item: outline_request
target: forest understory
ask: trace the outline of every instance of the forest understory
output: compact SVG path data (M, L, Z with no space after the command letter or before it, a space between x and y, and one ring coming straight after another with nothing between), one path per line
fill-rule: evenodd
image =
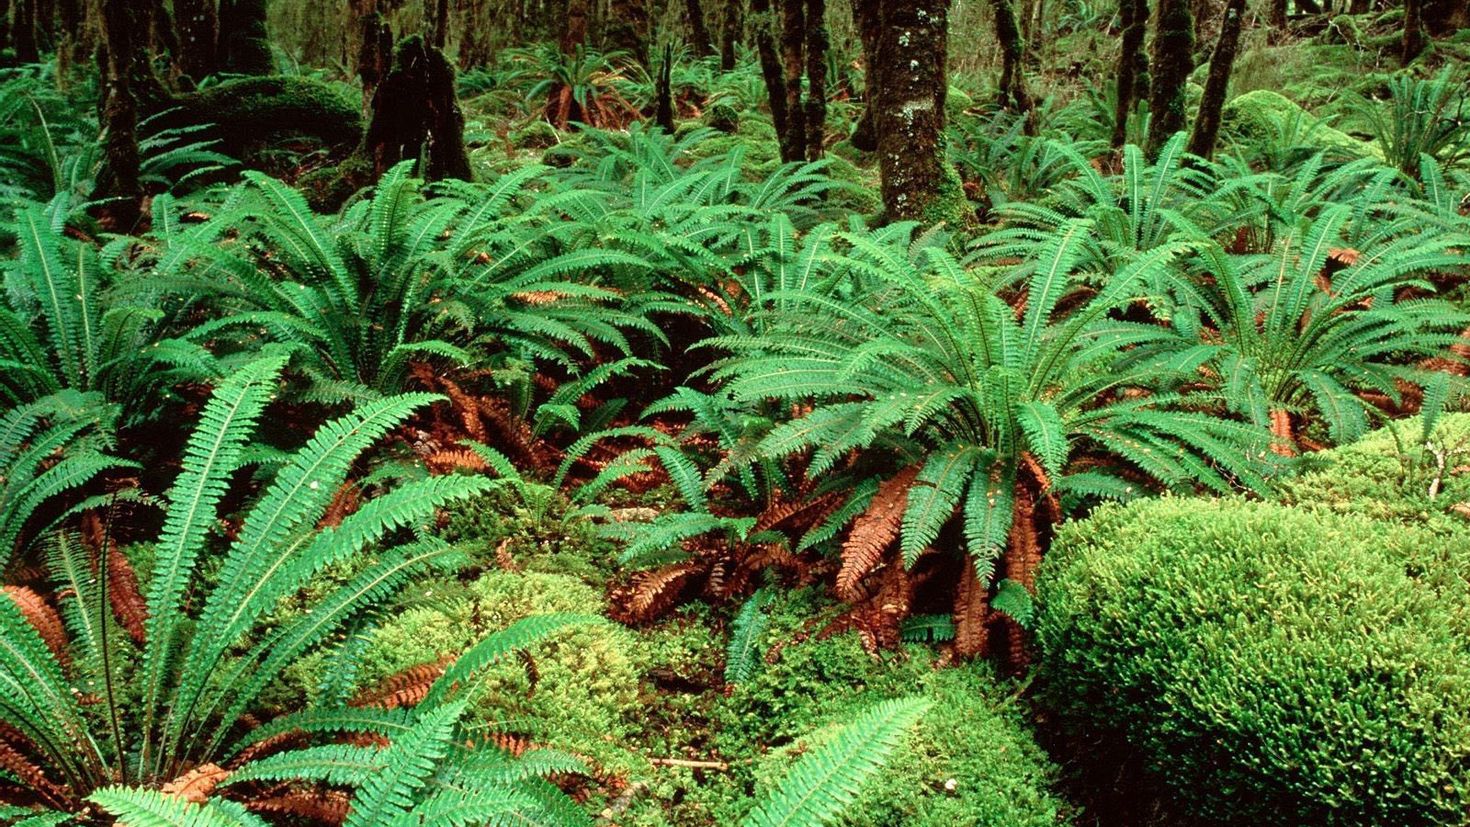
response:
M639 0L0 0L0 824L22 827L725 827L1470 827L1470 0Z

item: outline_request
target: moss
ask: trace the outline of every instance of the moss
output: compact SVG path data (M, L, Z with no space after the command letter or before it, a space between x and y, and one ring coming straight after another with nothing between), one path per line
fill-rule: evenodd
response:
M1310 145L1342 158L1382 158L1382 152L1372 143L1359 140L1326 124L1277 92L1262 89L1240 95L1226 103L1222 112L1222 138L1249 145L1279 141L1282 134L1295 134L1306 140Z
M644 769L645 763L625 749L639 710L639 686L644 660L631 632L615 625L573 628L532 649L529 656L536 675L533 683L526 665L514 658L490 668L472 691L471 723L515 722L514 731L524 732L536 741L589 757L597 766L615 774ZM420 598L433 599L440 605L402 611L375 632L363 658L360 685L369 686L409 667L462 653L481 638L527 616L556 612L595 612L602 604L602 594L579 580L562 574L491 572L464 587L443 583L422 586Z
M704 113L701 119L704 125L726 134L733 134L737 132L741 121L740 112L732 105L725 103L714 103Z
M293 137L305 136L332 147L345 148L357 144L363 128L359 102L345 86L304 77L268 76L231 80L176 99L172 104L177 110L166 118L170 123L213 124L214 133L232 154L243 156Z
M1437 548L1440 555L1463 555L1463 543L1447 544L1426 530L1395 523L1266 503L1169 498L1100 509L1090 519L1064 526L1042 566L1038 587L1044 692L1064 721L1094 733L1114 733L1140 753L1145 763L1190 813L1218 824L1260 827L1415 825L1462 825L1470 798L1470 622L1464 598L1447 599L1401 562L1407 550Z

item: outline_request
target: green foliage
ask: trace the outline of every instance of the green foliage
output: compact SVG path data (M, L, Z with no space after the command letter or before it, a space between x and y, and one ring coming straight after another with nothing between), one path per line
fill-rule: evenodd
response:
M1455 825L1462 823L1469 788L1463 757L1470 746L1470 663L1462 644L1468 619L1463 600L1442 598L1406 570L1398 551L1455 556L1457 545L1402 525L1237 501L1164 500L1100 509L1091 519L1065 527L1041 571L1039 627L1047 698L1071 724L1117 734L1136 750L1182 805L1195 814L1226 824Z
M224 80L174 100L172 112L161 119L163 125L212 124L208 135L221 141L228 155L239 158L269 146L272 141L305 135L329 146L345 147L355 145L363 130L360 100L344 86L300 76L262 76Z
M1353 159L1368 158L1381 159L1384 151L1379 147L1352 137L1313 115L1276 91L1262 89L1244 93L1227 101L1222 110L1221 136L1224 143L1234 142L1271 160L1271 169L1282 169L1284 158L1325 151L1337 158Z
M1365 100L1357 109L1358 116L1365 121L1374 135L1387 163L1411 178L1419 175L1422 156L1428 156L1450 167L1470 157L1470 92L1465 91L1468 78L1456 76L1451 68L1447 68L1434 78L1420 79L1407 75L1396 76L1388 81L1388 99L1382 104Z

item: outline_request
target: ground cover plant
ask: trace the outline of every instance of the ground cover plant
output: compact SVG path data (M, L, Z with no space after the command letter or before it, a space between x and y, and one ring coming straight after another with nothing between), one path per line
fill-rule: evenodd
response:
M534 4L479 0L0 0L0 823L38 827L772 826L1193 827L1419 824L1470 827L1467 540L1470 528L1470 10L1453 0L851 0L555 0Z

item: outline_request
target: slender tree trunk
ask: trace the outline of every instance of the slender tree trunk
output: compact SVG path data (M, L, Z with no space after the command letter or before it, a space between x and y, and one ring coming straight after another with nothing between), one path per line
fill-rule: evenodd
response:
M770 0L752 0L753 34L755 39L765 85L772 114L773 123L778 139L786 134L788 118L784 78L774 42L775 19L770 6Z
M450 19L450 7L449 0L437 0L434 19L432 46L442 52L447 48L447 44Z
M1246 8L1245 0L1229 0L1224 15L1220 35L1213 53L1199 111L1189 145L1189 152L1204 158L1211 157L1217 141L1222 111L1237 50Z
M1268 9L1269 41L1278 42L1286 35L1287 25L1288 0L1268 0Z
M56 7L59 20L59 35L57 45L58 69L60 75L65 76L72 65L84 57L83 42L84 38L83 27L84 18L82 0L59 0Z
M37 0L15 0L13 5L12 38L17 61L21 63L31 63L38 62L40 57L35 22Z
M737 59L737 50L743 25L743 0L727 0L723 25L723 36L721 44L721 67L723 71L731 71L736 67Z
M1032 116L1034 104L1026 86L1023 62L1025 54L1025 46L1011 0L992 0L996 33L1002 53L1002 73L999 85L998 105L1025 118L1025 127L1027 134L1035 134L1035 127Z
M929 220L929 207L941 196L948 178L945 173L944 130L944 107L947 90L947 30L948 0L894 0L883 3L879 50L881 59L876 66L876 120L882 196L888 220Z
M11 24L12 4L11 0L0 0L0 51L12 45L11 40L12 28Z
M685 0L691 39L691 44L697 57L702 58L706 57L713 53L713 41L708 28L700 0Z
M1424 0L1405 0L1404 7L1402 50L1402 61L1406 64L1410 63L1422 53L1426 45L1426 39L1423 20Z
M143 192L140 180L140 166L137 136L137 102L131 87L136 47L147 40L148 19L144 9L129 0L102 0L103 35L106 54L104 92L102 110L104 166L97 179L94 197L105 201L99 209L100 218L114 231L130 232L140 221Z
M217 71L217 46L219 38L219 24L215 0L174 0L175 21L179 31L178 69L185 75L197 81Z
M671 73L673 56L671 43L666 43L658 73L656 94L657 102L655 119L657 124L668 134L673 134L676 130L672 93Z
M362 90L364 123L370 123L372 114L372 103L379 85L392 69L393 61L393 33L391 27L378 12L372 11L358 20L360 49L356 60L357 72Z
M1114 148L1121 148L1126 141L1128 120L1136 102L1147 97L1148 78L1147 65L1144 49L1148 19L1148 0L1119 0L1122 31L1122 51L1119 59L1114 129L1110 141Z
M864 68L864 109L849 141L859 150L870 152L877 149L876 105L876 67L881 63L880 54L881 11L880 0L852 0L852 12L862 48Z
M1186 83L1193 69L1193 28L1188 0L1161 0L1158 12L1153 46L1152 75L1152 86L1150 98L1150 126L1148 140L1148 152L1154 155L1176 133L1185 127Z
M806 132L804 143L806 160L818 160L824 153L827 106L827 56L829 45L829 36L825 21L825 0L806 0L806 56L807 92L804 117Z
M806 123L802 96L805 40L805 8L803 0L782 0L783 11L782 54L787 120L785 132L780 136L782 160L788 162L800 160L805 157Z

